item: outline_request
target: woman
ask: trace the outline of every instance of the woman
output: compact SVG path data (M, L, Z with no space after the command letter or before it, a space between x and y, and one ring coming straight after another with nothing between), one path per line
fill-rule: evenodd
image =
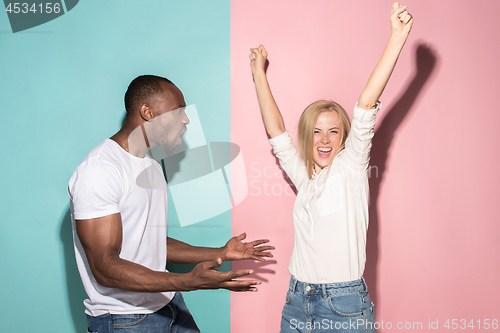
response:
M290 284L282 314L281 332L329 332L334 331L357 332L375 331L373 305L369 297L363 275L365 264L366 235L368 224L368 206L369 194L367 173L375 116L381 105L378 101L388 81L413 24L413 19L404 6L394 2L390 17L392 33L386 48L360 96L353 112L352 126L345 111L339 104L329 101L320 101L313 103L306 108L299 121L299 144L302 155L298 152L287 132L280 112L273 98L264 70L267 53L262 45L250 50L251 67L263 120L272 145L281 165L298 190L293 212L295 236L293 250L289 266Z

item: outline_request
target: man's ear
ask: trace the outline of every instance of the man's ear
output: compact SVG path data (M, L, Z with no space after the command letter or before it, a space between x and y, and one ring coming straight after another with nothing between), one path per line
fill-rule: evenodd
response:
M140 113L141 117L142 118L146 121L153 119L153 114L151 108L149 104L143 103L140 109Z

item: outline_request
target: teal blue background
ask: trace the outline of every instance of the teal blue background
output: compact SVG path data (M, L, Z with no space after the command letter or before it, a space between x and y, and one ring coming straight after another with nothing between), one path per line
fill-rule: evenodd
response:
M83 301L85 294L75 265L70 223L67 185L73 171L89 150L119 129L124 115L123 95L130 81L140 74L153 74L168 77L183 91L187 104L196 104L207 141L230 141L230 1L126 1L80 1L74 9L53 21L13 35L5 12L0 13L0 145L2 153L0 207L1 214L0 255L0 318L3 332L86 332ZM203 332L229 332L230 293L226 291L198 291L184 294L189 307ZM179 225L172 202L169 204L169 235L197 245L222 246L231 236L230 212L183 229Z

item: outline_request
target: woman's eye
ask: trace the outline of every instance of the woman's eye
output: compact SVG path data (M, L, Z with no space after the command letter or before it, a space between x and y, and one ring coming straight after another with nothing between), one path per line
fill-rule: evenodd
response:
M339 132L335 131L331 131L330 133L338 134L337 133Z
M316 130L315 129L314 133L317 134L320 132Z

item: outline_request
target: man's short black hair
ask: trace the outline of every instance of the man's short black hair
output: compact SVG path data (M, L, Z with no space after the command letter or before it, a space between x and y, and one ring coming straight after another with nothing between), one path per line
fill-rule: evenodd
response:
M162 81L166 83L173 84L170 80L166 79L166 78L153 75L141 75L134 79L130 84L125 94L125 108L128 115L131 115L141 102L142 103L147 102L153 98L157 97L163 92L162 88L160 84Z

